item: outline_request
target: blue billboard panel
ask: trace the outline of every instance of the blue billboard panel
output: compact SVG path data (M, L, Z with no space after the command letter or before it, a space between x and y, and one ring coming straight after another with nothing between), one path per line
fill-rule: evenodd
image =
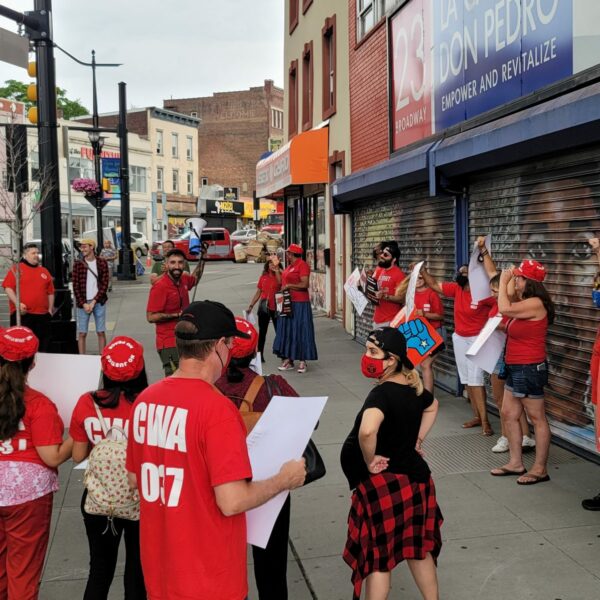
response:
M435 116L435 131L439 131L573 74L573 11L572 0L432 0L433 40L433 109Z
M103 188L108 187L108 191L104 190L103 197L105 201L121 199L121 190L120 167L121 163L120 158L102 158L101 163L102 170ZM109 183L106 187L105 179Z

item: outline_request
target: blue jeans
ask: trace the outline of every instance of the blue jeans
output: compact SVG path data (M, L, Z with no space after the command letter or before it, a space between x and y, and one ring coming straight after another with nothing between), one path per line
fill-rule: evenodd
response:
M94 317L95 327L97 333L104 333L106 330L106 305L96 304L95 305L91 313L86 313L83 308L77 308L77 329L78 333L83 333L87 334L89 326L89 321L92 313Z

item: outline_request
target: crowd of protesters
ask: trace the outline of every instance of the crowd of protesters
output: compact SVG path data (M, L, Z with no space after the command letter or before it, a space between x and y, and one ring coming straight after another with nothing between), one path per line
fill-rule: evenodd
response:
M72 413L68 438L54 402L26 384L53 308L52 279L39 264L38 248L26 246L18 275L32 285L17 300L15 268L4 279L14 317L19 306L22 324L0 332L0 598L36 598L49 535L53 495L58 489L57 467L71 457L77 462L89 459L81 508L89 544L90 566L84 599L107 599L114 576L121 537L125 540L124 597L134 599L208 598L247 599L245 512L305 483L305 459L286 462L277 474L267 480L253 480L245 439L273 396L299 396L281 375L261 376L250 366L259 351L263 357L269 321L275 326L274 354L282 360L279 370L306 373L308 361L318 360L309 296L310 268L296 243L287 248L285 266L277 252L269 255L247 310L249 318L258 303L258 329L217 301L190 302L189 293L198 284L204 271L203 255L191 275L183 253L165 241L163 262L153 270L146 319L156 327L156 346L166 377L149 386L142 347L135 339L119 336L106 345L105 308L112 269L109 251L96 257L94 240L81 240L82 257L73 268L80 353L84 353L89 320L94 315L101 357L102 385L81 396ZM435 422L439 405L434 396L434 362L446 346L442 297L454 299L453 351L460 383L466 388L474 415L462 427L480 429L484 436L494 435L487 414L484 372L466 354L489 319L499 315L507 343L490 380L501 419L501 434L491 451L509 453L508 462L490 472L494 477L515 477L520 486L550 481L547 469L550 434L543 397L548 378L546 337L555 316L554 304L544 284L547 273L543 264L531 259L499 272L483 237L479 237L479 257L490 279L490 298L473 301L467 264L458 268L454 281L440 282L423 266L417 279L414 300L415 316L427 319L443 341L415 369L404 334L391 322L406 302L408 278L398 265L400 253L397 243L386 240L374 248L375 268L367 274L374 285L367 294L374 306L373 329L368 336L360 366L363 375L375 381L341 449L340 463L352 494L343 560L352 568L353 598L359 600L364 583L367 600L388 598L393 568L405 560L423 599L438 600L437 559L441 550L442 515L422 444ZM291 499L288 494L266 548L252 547L259 600L286 600ZM122 501L118 510L105 510L93 466L112 473ZM600 333L592 359L593 402L600 363ZM585 509L600 510L600 495L582 502ZM536 451L532 468L524 469L523 451ZM600 263L600 241L589 241Z

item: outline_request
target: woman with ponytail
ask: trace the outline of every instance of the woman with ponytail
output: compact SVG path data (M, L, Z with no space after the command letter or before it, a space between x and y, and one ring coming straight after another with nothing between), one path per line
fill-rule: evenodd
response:
M70 434L74 440L73 455L74 462L80 462L87 458L93 447L105 438L110 429L112 439L122 439L128 430L132 406L139 393L148 387L142 347L135 339L120 335L104 348L101 358L103 377L102 389L84 394L78 401L71 417ZM146 593L140 557L139 521L113 517L111 529L106 516L90 514L84 510L88 490L84 490L81 506L90 552L90 566L86 588L83 596L84 600L106 600L113 580L121 537L124 536L126 559L123 579L124 597L128 600L145 600Z
M377 385L369 394L342 449L341 464L353 492L348 524L348 536L343 558L353 571L354 599L360 600L363 579L366 581L366 600L385 600L389 594L392 568L405 559L424 600L439 600L436 561L441 549L441 533L442 516L436 501L435 488L428 465L423 459L421 446L437 415L438 402L425 387L407 354L406 339L396 328L387 327L370 332L361 364L362 372L367 377L377 379Z
M64 428L56 407L47 397L27 385L27 376L34 364L34 358L40 342L30 329L17 326L2 330L0 334L0 598L34 600L38 598L38 591L49 535L53 496L58 488L57 467L71 457L72 439L63 440Z

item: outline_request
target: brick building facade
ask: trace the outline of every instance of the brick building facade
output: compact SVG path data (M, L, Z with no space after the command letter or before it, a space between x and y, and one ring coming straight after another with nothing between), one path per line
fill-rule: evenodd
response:
M283 139L283 90L275 86L272 80L265 80L264 85L239 91L219 92L207 97L174 99L164 100L163 104L166 109L199 118L198 141L200 173L200 184L205 177L207 184L239 188L241 196L251 196L255 187L256 163L264 152L276 149Z

